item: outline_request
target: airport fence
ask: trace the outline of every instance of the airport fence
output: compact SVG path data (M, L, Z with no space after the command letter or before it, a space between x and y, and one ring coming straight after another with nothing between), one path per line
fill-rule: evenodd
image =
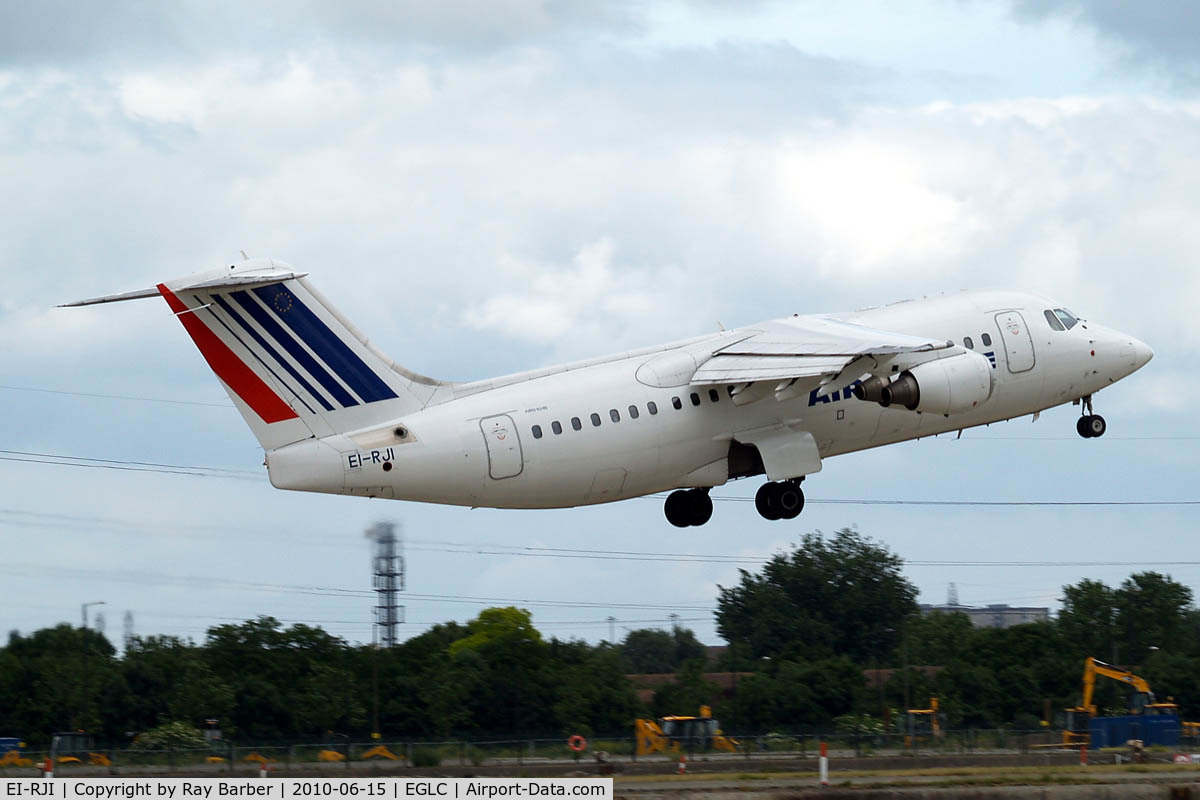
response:
M86 753L58 754L55 765L56 774L120 774L124 771L141 774L256 774L270 770L364 773L438 767L476 768L485 766L530 767L538 765L583 766L676 762L685 754L689 762L741 760L755 762L815 759L824 741L831 758L929 757L967 755L978 756L1068 752L1056 730L969 729L914 736L896 733L762 732L730 733L725 748L715 748L707 741L681 742L665 750L639 755L633 736L592 737L583 752L572 751L564 738L525 738L359 741L251 745L219 741L206 748L145 750L131 747L101 747ZM0 762L0 775L25 774L40 767L50 752L30 750ZM1184 739L1181 748L1200 749Z

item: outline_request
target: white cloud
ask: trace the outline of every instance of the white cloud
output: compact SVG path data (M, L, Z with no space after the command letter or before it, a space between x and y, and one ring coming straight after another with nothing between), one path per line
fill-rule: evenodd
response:
M661 296L655 299L647 289L652 282L640 271L615 271L612 262L616 246L609 238L602 238L581 248L566 267L537 264L509 256L504 258L497 273L488 280L487 297L480 303L465 309L463 320L477 329L498 331L507 336L546 346L581 329L607 328L620 331L667 299Z

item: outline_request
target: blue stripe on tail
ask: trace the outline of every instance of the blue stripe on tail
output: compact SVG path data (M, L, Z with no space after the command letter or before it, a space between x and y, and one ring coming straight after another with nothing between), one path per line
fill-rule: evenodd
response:
M273 284L252 290L315 353L349 386L367 403L396 398L397 394L351 350L349 346L325 324L287 288L281 284Z
M264 330L272 337L311 375L328 391L335 401L345 407L354 406L359 404L332 375L327 372L293 337L288 334L270 314L250 297L244 289L231 294L232 298L255 319Z
M326 411L331 411L333 407L325 397L316 391L304 377L286 360L248 323L219 295L213 294L212 298L229 316L234 322L242 328L274 359L313 397L317 400Z

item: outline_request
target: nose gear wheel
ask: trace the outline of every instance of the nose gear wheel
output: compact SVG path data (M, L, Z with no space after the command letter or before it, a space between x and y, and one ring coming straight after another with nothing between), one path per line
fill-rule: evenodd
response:
M1103 417L1093 413L1092 400L1091 394L1082 398L1085 413L1078 419L1076 427L1079 435L1084 438L1097 438L1104 435L1106 431L1106 423Z

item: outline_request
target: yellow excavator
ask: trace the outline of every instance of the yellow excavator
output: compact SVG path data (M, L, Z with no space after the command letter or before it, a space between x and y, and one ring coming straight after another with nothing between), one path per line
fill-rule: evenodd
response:
M1158 703L1146 680L1129 671L1100 661L1090 656L1084 663L1082 702L1079 706L1066 709L1066 725L1062 733L1062 744L1070 746L1086 746L1090 740L1089 728L1091 719L1096 716L1097 710L1092 700L1097 675L1116 680L1132 687L1135 692L1130 699L1129 709L1131 714L1178 714L1178 705L1173 702ZM1196 726L1196 723L1184 723L1184 735L1189 735L1188 726Z
M736 752L740 743L735 739L724 736L716 719L712 717L711 708L706 705L699 708L699 716L665 716L656 721L652 719L635 719L635 730L637 746L637 755L648 755L652 753L677 754L688 752L707 752L713 750Z

